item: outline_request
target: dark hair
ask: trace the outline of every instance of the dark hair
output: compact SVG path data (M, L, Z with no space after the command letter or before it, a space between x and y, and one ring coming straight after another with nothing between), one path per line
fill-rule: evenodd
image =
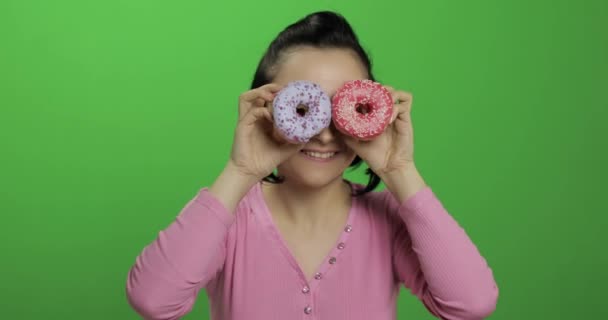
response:
M251 90L271 82L275 74L274 70L277 66L283 53L287 50L299 46L310 46L318 48L341 48L353 50L361 60L367 71L369 79L375 81L372 72L371 62L366 52L361 46L355 33L345 18L339 13L328 11L321 11L310 14L285 28L270 44L260 61L251 84ZM355 196L361 195L374 190L381 181L378 175L367 167L366 174L370 176L366 188L352 192ZM273 183L280 183L285 179L272 173L262 180ZM357 155L349 167L358 168L364 161Z

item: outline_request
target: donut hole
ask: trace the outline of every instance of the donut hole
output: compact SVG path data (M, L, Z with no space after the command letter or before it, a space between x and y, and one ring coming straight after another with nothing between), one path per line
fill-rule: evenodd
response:
M372 109L370 105L368 104L356 104L355 109L358 113L365 114L366 114L370 113Z
M301 104L296 107L296 112L299 116L303 116L307 114L309 109L308 106Z

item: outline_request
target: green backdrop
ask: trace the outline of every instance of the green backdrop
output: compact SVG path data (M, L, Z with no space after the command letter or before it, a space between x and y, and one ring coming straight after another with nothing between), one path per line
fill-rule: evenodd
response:
M607 135L608 1L593 1L352 1L174 1L132 0L79 1L5 0L0 1L0 212L2 216L0 306L3 319L139 319L127 303L124 290L127 273L139 252L163 230L201 187L210 185L223 167L230 150L238 94L248 89L255 67L266 46L281 29L311 11L337 9L349 19L374 61L376 76L382 82L413 93L416 166L451 214L462 224L492 268L501 292L493 319L608 319L605 303L607 279L606 226ZM399 298L398 319L433 319L409 291L403 290ZM208 319L208 305L203 291L188 319ZM362 170L347 174L352 179L364 183Z

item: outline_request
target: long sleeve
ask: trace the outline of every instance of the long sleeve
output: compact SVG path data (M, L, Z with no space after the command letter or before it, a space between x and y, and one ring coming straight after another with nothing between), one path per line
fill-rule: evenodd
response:
M207 188L203 188L187 204L169 226L160 232L155 240L143 249L128 273L126 285L126 293L129 304L145 319L178 319L191 311L199 291L223 269L226 253L225 244L229 229L235 218L219 201L209 193Z
M396 275L401 283L422 301L427 310L440 319L461 320L484 319L494 312L498 297L498 288L490 268L464 230L445 209L442 204L436 197L428 185L400 205L391 194L386 192L387 207L401 219L394 232L393 253L393 261Z

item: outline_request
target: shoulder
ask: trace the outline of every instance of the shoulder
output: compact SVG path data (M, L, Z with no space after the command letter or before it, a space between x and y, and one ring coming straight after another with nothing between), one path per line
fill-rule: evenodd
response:
M249 209L255 206L255 204L259 201L260 193L259 187L259 182L252 186L239 202L236 209L237 211L238 212Z
M206 211L213 212L215 216L221 220L226 226L233 230L236 225L241 223L248 218L248 213L257 210L256 205L259 201L258 188L258 183L252 186L236 205L234 212L230 212L220 201L219 199L209 192L209 187L201 188L191 202L197 203L203 207Z
M358 208L360 222L367 226L368 229L382 239L389 241L395 237L399 230L403 230L404 224L398 214L399 204L388 189L370 191L358 196L352 197ZM353 184L356 190L362 190L366 186L359 184Z
M359 209L360 214L366 217L369 223L385 225L389 227L389 230L393 226L400 225L400 221L398 213L399 208L399 204L388 189L384 189L382 190L374 190L358 196L354 196L353 198ZM352 184L355 190L363 190L366 186L359 184Z
M397 210L399 206L399 204L390 192L386 189L382 190L377 190L371 191L361 195L355 196L354 197L359 204L359 205L368 210L376 212L388 213ZM353 188L357 191L362 190L366 187L361 184L352 183Z
M209 190L209 185L198 190L192 201L206 206L216 210L224 211L228 214L227 209L215 196L211 194ZM255 183L246 193L237 204L235 208L235 214L238 214L252 207L255 203L259 201L259 183Z

